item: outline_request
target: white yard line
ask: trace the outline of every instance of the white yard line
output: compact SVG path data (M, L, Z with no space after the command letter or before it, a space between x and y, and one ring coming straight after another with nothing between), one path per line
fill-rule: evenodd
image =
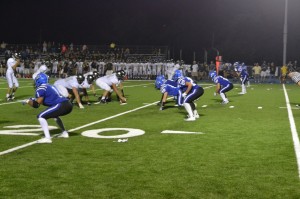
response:
M84 125L67 131L71 132L76 131L93 125L96 124L112 119L113 119L120 116L137 111L141 109L146 108L150 106L152 106L158 103L160 101L156 101L156 102L151 103L134 109L117 114L100 120ZM37 144L38 139L37 141L32 142L19 146L13 148L0 152L0 156L3 155L16 151L20 149L25 148L32 145ZM216 86L214 85L206 87L204 89L210 88ZM57 136L57 134L52 136L53 137Z
M285 89L285 84L283 84L283 90L285 95L286 103L290 125L293 141L295 153L296 155L297 164L298 168L298 176L300 179L300 146L298 134L295 123L291 107L289 100L289 99L286 88Z

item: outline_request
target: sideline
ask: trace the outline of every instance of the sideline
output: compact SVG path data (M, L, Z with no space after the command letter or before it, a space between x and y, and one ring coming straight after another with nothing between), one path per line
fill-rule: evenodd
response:
M160 101L156 101L156 102L151 103L134 109L117 114L100 120L78 127L67 131L70 132L71 132L79 130L93 125L96 124L112 119L129 113L137 111L141 109L146 108L150 106L152 106L158 103ZM0 152L0 156L3 155L16 151L20 149L25 148L32 145L37 144L37 141L39 140L37 140L32 142L16 147ZM204 89L209 89L207 88L215 87L215 85L211 85L213 86L204 87ZM58 134L51 136L52 138L57 136Z
M293 140L294 148L296 156L298 171L298 176L300 180L300 146L298 134L295 123L291 107L289 99L286 88L285 89L285 84L283 84L283 89L286 101L286 106L287 108L290 125Z

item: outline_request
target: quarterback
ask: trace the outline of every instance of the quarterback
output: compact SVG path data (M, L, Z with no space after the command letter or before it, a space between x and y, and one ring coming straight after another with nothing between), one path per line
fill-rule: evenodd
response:
M19 84L17 79L15 76L14 72L16 69L16 67L20 65L20 54L18 53L13 53L11 59L10 57L7 61L7 66L6 77L8 85L8 88L6 96L6 100L9 101L13 100L14 99L14 95L16 91L19 86Z

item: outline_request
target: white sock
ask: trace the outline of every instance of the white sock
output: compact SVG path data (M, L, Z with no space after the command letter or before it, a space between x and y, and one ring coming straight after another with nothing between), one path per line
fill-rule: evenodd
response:
M242 92L245 93L246 93L246 88L245 84L242 84Z
M223 101L228 101L227 98L226 98L224 93L220 93L220 95Z
M183 107L184 106L186 110L189 115L190 118L194 117L192 109L189 103L183 103Z
M48 127L48 123L47 123L46 119L42 118L38 118L38 122L39 121L42 128L44 132L45 138L51 139L49 138L51 138L50 135Z
M196 109L193 111L194 115L198 115L198 113Z

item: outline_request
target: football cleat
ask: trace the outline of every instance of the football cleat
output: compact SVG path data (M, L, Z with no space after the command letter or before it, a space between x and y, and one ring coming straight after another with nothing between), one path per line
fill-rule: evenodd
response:
M59 138L69 138L69 135L67 131L62 132L60 135L56 136Z
M39 140L38 139L37 143L52 143L52 142L51 138L43 138Z
M6 101L12 101L14 100L10 97L8 97L7 96Z
M188 121L195 121L197 119L194 117L190 117L186 119L183 120Z
M222 101L221 104L228 104L230 102L228 101Z
M101 99L100 102L102 104L107 104L106 100L105 99Z
M195 111L194 109L193 114L194 112L194 117L197 119L201 117L199 115L196 109Z

